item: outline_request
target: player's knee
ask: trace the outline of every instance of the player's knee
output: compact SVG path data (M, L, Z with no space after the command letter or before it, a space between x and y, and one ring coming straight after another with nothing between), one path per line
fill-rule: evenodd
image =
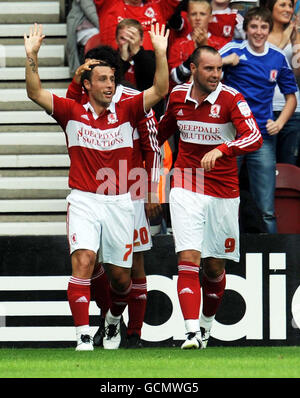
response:
M210 278L217 278L224 272L225 266L225 260L223 259L214 258L210 257L211 258L205 258L203 261L203 266L205 274Z
M93 271L94 266L95 262L95 253L89 250L76 250L72 255L72 264L73 274L79 277L86 277L86 278L90 277Z
M185 250L178 253L178 263L186 261L195 264L200 265L201 255L201 254L199 251L195 250Z
M122 292L126 291L130 285L131 282L130 269L127 269L119 267L111 271L111 284L113 288L117 291Z

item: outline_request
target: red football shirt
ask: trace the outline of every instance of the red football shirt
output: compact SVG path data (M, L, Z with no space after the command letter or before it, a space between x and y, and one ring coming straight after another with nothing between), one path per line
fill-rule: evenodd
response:
M160 164L160 148L157 141L158 127L154 113L150 112L137 122L137 128L134 130L133 139L132 168L145 168L147 173L148 185L148 191L156 191L159 180ZM67 97L73 99L79 103L84 104L88 102L88 97L81 85L76 83L73 79L68 88ZM118 84L115 94L113 98L113 102L118 102L134 95L137 95L141 92Z
M223 37L226 42L224 45L231 41L233 39L245 39L245 34L243 30L243 17L238 11L234 9L226 8L225 10L221 10L213 11L212 16L212 21L208 24L208 29L212 34L216 36Z
M139 120L143 118L145 114L143 104L143 92L138 95L132 96L116 103L112 102L105 112L98 117L90 103L82 105L70 99L53 96L53 118L58 122L65 132L70 161L69 180L69 187L88 192L106 194L120 194L128 192L128 174L132 167L133 134Z
M173 186L181 187L215 197L226 198L239 197L239 186L236 156L259 149L262 144L262 137L256 122L250 109L242 94L232 88L219 83L217 89L208 95L204 101L200 104L191 97L192 82L174 87L171 93L165 114L159 123L159 141L160 145L178 130L180 136L179 141L178 154L175 164ZM201 160L204 154L217 147L224 155L216 161L215 168L208 172L203 172L201 168Z

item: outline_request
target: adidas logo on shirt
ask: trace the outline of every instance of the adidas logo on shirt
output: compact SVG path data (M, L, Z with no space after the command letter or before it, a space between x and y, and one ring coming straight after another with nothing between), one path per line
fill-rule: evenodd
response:
M183 111L184 110L180 109L177 114L177 116L183 116Z
M82 296L75 301L77 303L81 302L88 303L88 301L86 297L84 296Z
M242 54L239 59L242 60L247 60L247 58L245 54Z
M80 116L82 117L80 118L83 118L87 120L89 120L88 116L84 114Z

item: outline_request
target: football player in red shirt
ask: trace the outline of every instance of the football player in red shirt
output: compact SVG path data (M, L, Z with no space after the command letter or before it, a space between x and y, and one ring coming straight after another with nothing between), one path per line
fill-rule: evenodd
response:
M72 266L72 274L68 287L68 298L76 329L77 345L76 350L93 351L92 339L90 335L89 322L90 283L100 243L103 263L107 263L111 292L112 304L106 315L105 324L106 333L103 342L105 349L117 349L120 343L120 318L127 304L132 284L131 273L134 226L133 206L127 184L128 176L132 163L133 131L137 124L153 106L168 93L168 68L166 54L168 35L163 27L152 27L150 34L156 57L156 72L153 86L139 94L119 103L112 102L118 80L118 65L113 62L102 61L86 74L83 83L89 98L89 103L82 105L72 100L58 97L42 87L38 71L38 53L44 38L41 25L36 24L30 30L29 37L24 33L26 57L26 87L28 97L47 111L62 127L65 131L70 159L69 185L72 190L68 198L68 217L67 224Z
M133 252L133 259L131 276L133 285L128 304L128 314L129 316L126 337L126 347L131 348L137 348L141 347L141 332L146 308L147 294L147 288L143 252L150 249L152 245L150 230L147 219L146 220L143 200L133 200L135 216L135 232ZM159 182L160 154L160 149L157 142L157 120L152 112L138 123L138 129L134 135L133 148L133 154L134 158L133 163L134 168L145 168L148 174L149 189L151 184L153 188ZM107 276L101 263L98 263L95 267L91 281L91 288L92 296L98 306L101 310L100 325L98 330L94 337L94 346L102 346L104 331L104 323L105 315L110 306L110 297ZM86 62L78 68L72 81L69 86L67 93L67 98L71 98L78 102L83 104L88 102L88 96L84 91L81 84L81 76L85 70L89 70L90 66L99 62L98 60L108 52L113 52L112 48L108 46L100 46L89 51L86 55ZM119 84L113 99L115 102L124 100L133 95L138 95L140 91ZM149 206L154 207L154 203L151 204L145 203L147 215L155 217L156 215ZM154 65L152 77L152 82L155 69Z
M173 183L169 198L173 233L175 241L175 249L178 254L178 296L186 328L187 339L182 345L181 349L205 348L210 334L214 318L223 296L226 282L225 267L226 258L239 262L239 227L238 222L239 200L239 189L238 172L236 156L254 151L262 146L262 137L252 113L242 94L236 90L220 83L222 72L222 60L217 50L207 45L194 50L191 59L192 82L176 86L171 92L166 112L159 123L159 141L160 145L176 131L180 133L178 153L173 174ZM202 279L203 299L202 314L199 322L201 295L199 277L200 259L203 259L203 272Z
M168 52L168 60L170 71L170 77L171 87L175 87L173 85L182 83L188 80L191 74L189 67L189 57L198 46L205 45L209 45L217 49L221 48L227 43L223 38L213 35L209 32L208 27L210 21L212 17L212 9L208 0L189 0L187 8L187 19L191 28L191 32L188 28L187 33L184 37L177 38L170 46Z

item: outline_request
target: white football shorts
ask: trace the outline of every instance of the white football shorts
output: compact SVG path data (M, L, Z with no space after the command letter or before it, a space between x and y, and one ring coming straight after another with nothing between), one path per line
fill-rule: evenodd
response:
M100 195L73 189L67 199L68 203L67 222L67 232L71 253L79 249L86 249L91 250L97 253L98 249L102 262L127 268L131 268L132 264L134 220L134 211L130 193L114 196Z
M202 258L212 257L215 258L228 259L239 262L239 225L238 221L239 205L239 198L219 198L201 194L180 188L172 188L170 194L170 212L176 253L180 252L184 250L196 250L200 252Z
M134 241L133 252L141 252L146 251L151 249L152 245L152 240L151 236L149 223L145 213L145 209L144 200L133 200L134 214Z

